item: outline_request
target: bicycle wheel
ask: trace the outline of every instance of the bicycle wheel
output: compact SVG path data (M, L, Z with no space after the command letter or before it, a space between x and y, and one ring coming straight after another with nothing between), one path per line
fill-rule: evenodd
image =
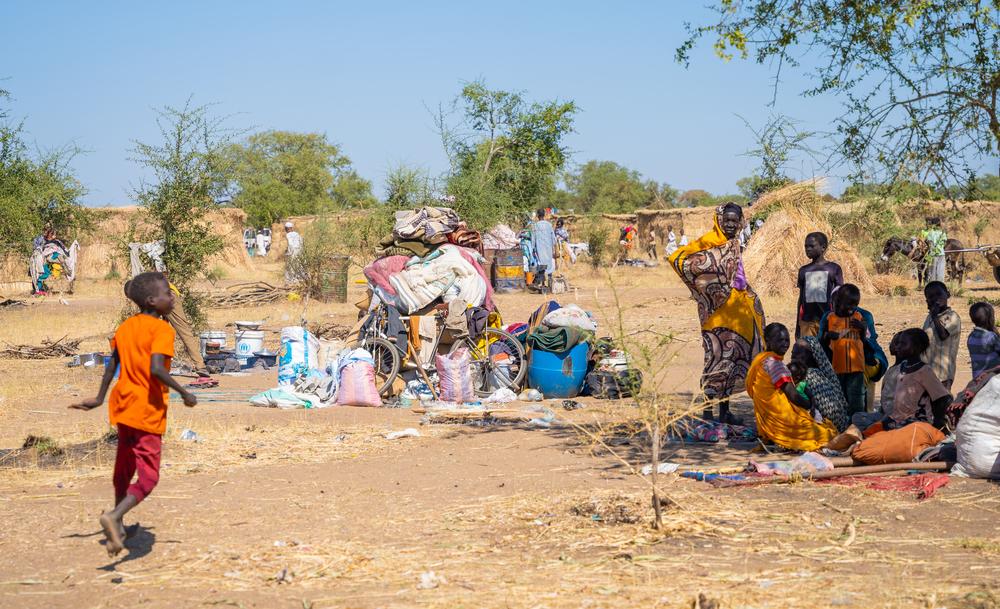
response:
M401 363L399 352L388 340L380 337L364 337L355 344L352 348L363 348L373 355L376 384L380 395L387 398L391 393L392 385L399 372Z
M453 344L450 353L459 348L467 348L470 353L474 388L477 395L483 397L490 395L499 388L507 388L517 392L526 374L527 366L523 344L505 331L493 328L486 328L480 340L476 341L466 338ZM486 351L479 347L485 338Z

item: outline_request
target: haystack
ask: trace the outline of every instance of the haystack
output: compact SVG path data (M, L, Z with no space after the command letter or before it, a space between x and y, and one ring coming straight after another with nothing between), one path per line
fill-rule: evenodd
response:
M806 235L811 232L823 232L831 237L827 258L841 265L845 282L857 284L863 292L873 293L876 287L854 248L849 244L832 238L832 228L825 218L822 201L816 190L820 180L810 180L778 189L762 196L752 209L753 215L768 214L764 225L754 233L744 254L744 267L751 285L759 294L774 295L795 295L797 288L798 268L807 262L803 249Z

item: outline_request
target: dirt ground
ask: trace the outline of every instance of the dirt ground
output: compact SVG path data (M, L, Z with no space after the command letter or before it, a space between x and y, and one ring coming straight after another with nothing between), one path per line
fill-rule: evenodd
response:
M568 412L552 401L557 418L551 427L426 424L409 410L343 408L285 411L249 407L245 398L275 383L275 372L223 379L219 388L202 391L198 407L171 406L160 485L130 516L140 524L120 558L110 561L102 548L97 516L110 506L113 446L105 442L106 409L85 413L65 409L70 402L97 392L99 372L65 367L65 360L0 362L0 607L439 607L862 607L991 608L1000 606L996 583L1000 574L1000 489L988 482L953 479L931 499L919 501L909 494L811 482L727 489L669 475L660 485L669 498L663 530L654 532L648 482L630 471L649 459L643 438L623 436L616 425L638 417L634 405L584 399L584 408ZM626 268L599 275L581 266L571 271L572 291L557 298L593 311L604 329L619 327L626 335L672 336L672 355L647 376L682 402L697 388L702 356L694 304L668 268ZM73 296L46 298L21 308L0 310L0 343L38 343L42 338L84 338L83 350L101 350L123 307L120 284L90 281ZM238 319L263 319L270 330L306 319L350 323L357 314L353 306L294 302L256 308L209 311L213 329ZM863 296L878 323L883 346L894 331L921 323L927 311L915 291L908 297ZM664 459L685 464L744 463L750 456L746 447L669 442ZM544 298L520 293L497 297L506 323L525 320ZM1000 295L995 284L970 284L952 303L969 331L967 298ZM794 295L764 300L768 318L790 324L794 314ZM17 451L30 434L51 437L55 446ZM421 437L387 440L385 433L416 427ZM957 387L969 381L969 361L963 348ZM745 393L737 402L738 415L753 418ZM198 443L179 440L185 428L198 433Z

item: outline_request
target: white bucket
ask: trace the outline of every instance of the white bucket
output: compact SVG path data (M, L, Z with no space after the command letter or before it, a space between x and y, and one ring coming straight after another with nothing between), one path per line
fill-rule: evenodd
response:
M244 363L249 358L253 358L255 353L263 349L264 335L264 331L238 329L235 333L236 356Z
M200 334L200 347L202 356L205 356L209 345L222 349L226 349L228 345L227 340L228 340L226 331L207 331Z

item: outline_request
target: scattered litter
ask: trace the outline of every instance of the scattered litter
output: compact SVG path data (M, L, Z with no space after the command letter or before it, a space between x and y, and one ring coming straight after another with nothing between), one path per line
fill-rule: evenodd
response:
M284 541L280 540L276 540L273 544L274 547L286 547L288 544Z
M544 397L542 393L536 389L526 389L517 396L519 400L523 401L534 402L538 402L543 401Z
M293 579L293 574L286 568L282 568L275 577L275 581L279 584L291 584Z
M63 298L59 298L59 303L65 306L69 306L70 302L67 300Z
M429 571L421 574L420 577L420 581L417 586L418 589L427 590L436 588L443 584L447 583L447 580L442 576L437 575L434 571Z
M417 429L413 428L408 428L399 431L391 432L387 433L385 437L389 440L394 440L409 437L420 437L420 433Z
M657 473L662 474L667 474L676 472L680 464L668 462L663 462L658 464ZM653 469L651 464L647 464L641 468L642 475L647 476L652 474Z
M583 408L584 404L580 402L573 400L568 399L562 401L562 407L566 410L575 410Z
M27 306L26 301L21 300L7 299L0 302L0 308L13 307L18 307Z
M518 397L511 389L504 387L496 390L494 393L482 400L483 403L491 404L494 403L507 403L512 402L518 399Z
M224 372L220 375L230 377L246 377L252 374L248 372Z
M200 439L196 432L190 429L184 429L180 435L180 440L185 441L200 442Z

